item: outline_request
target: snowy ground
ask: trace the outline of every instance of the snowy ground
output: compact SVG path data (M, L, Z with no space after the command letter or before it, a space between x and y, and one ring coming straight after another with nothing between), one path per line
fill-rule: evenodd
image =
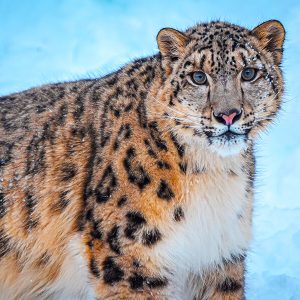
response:
M90 76L98 76L113 70L133 58L150 55L157 51L155 37L160 28L167 26L183 29L197 22L219 19L241 24L250 28L265 20L277 18L282 21L287 30L287 36L284 67L287 83L284 109L278 121L260 141L257 150L259 168L258 173L254 223L254 239L251 252L248 259L247 292L248 299L279 300L300 299L300 197L299 193L300 179L300 132L299 128L300 112L299 58L300 54L300 4L298 0L270 1L253 0L248 2L237 1L181 0L160 1L122 0L99 1L93 0L24 0L0 0L0 94L2 95L44 83L65 80L72 80Z

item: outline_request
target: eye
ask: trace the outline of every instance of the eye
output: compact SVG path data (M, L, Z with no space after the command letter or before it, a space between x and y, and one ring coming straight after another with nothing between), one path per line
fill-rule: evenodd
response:
M192 73L190 74L192 75L190 75L193 82L194 83L198 85L202 85L206 83L207 81L207 77L205 73L201 71L197 71Z
M249 81L253 80L256 76L257 72L257 70L253 68L246 68L242 71L241 76L244 81Z

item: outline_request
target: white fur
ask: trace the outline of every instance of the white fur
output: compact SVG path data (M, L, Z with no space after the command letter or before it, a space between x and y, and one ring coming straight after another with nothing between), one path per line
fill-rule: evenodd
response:
M237 135L234 139L229 140L225 137L224 136L211 138L211 144L210 146L211 150L215 152L221 156L224 157L230 156L237 155L243 151L247 148L247 144L245 141L245 137L241 135Z
M202 271L218 264L222 264L223 259L230 259L232 255L238 255L243 253L248 246L251 234L250 221L247 225L237 217L242 214L248 205L245 191L247 179L245 174L241 172L241 160L240 156L233 156L229 158L223 158L209 151L194 151L194 153L189 153L186 155L198 164L198 169L202 166L205 171L197 176L196 182L188 179L185 185L185 195L183 201L183 207L185 215L185 219L172 227L163 240L154 250L157 257L166 268L174 273L174 281L171 289L173 290L172 299L193 299L185 289L186 281L190 273L201 275ZM228 173L229 170L236 172L239 176L230 176Z
M51 295L51 299L60 300L89 300L96 299L92 288L88 282L89 273L85 262L82 256L82 244L79 235L75 235L70 241L67 248L68 253L61 268L59 276L51 286L47 292L47 294Z

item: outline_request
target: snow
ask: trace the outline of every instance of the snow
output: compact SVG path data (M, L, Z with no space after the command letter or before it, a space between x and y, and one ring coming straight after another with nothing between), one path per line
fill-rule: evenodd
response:
M3 95L44 83L76 79L92 76L98 76L114 70L123 64L135 58L150 55L157 51L155 38L159 29L166 26L184 29L198 22L220 19L243 25L250 28L268 19L280 19L287 29L287 37L283 65L287 84L283 109L277 121L261 139L257 146L258 178L256 184L256 196L254 218L254 239L247 261L247 299L271 299L300 299L300 198L299 194L300 176L300 130L297 122L300 118L300 96L299 73L300 41L300 4L297 0L275 1L264 1L254 0L242 3L237 0L226 1L190 0L141 1L135 0L84 0L28 0L24 1L10 0L0 0L0 94Z

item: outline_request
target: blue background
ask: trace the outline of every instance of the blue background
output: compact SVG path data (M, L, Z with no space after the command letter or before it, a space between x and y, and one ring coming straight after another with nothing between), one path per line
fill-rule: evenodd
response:
M247 299L300 299L300 198L299 194L300 182L300 99L299 67L300 47L300 2L295 0L275 1L254 0L245 2L241 1L169 0L171 1L103 0L34 0L0 0L0 96L45 83L99 76L114 70L123 64L135 58L154 54L157 50L155 38L159 29L166 26L184 30L198 22L221 19L251 28L268 19L278 19L285 25L287 32L283 65L286 82L285 103L276 123L262 136L257 145L258 171L254 217L254 238L247 262Z

